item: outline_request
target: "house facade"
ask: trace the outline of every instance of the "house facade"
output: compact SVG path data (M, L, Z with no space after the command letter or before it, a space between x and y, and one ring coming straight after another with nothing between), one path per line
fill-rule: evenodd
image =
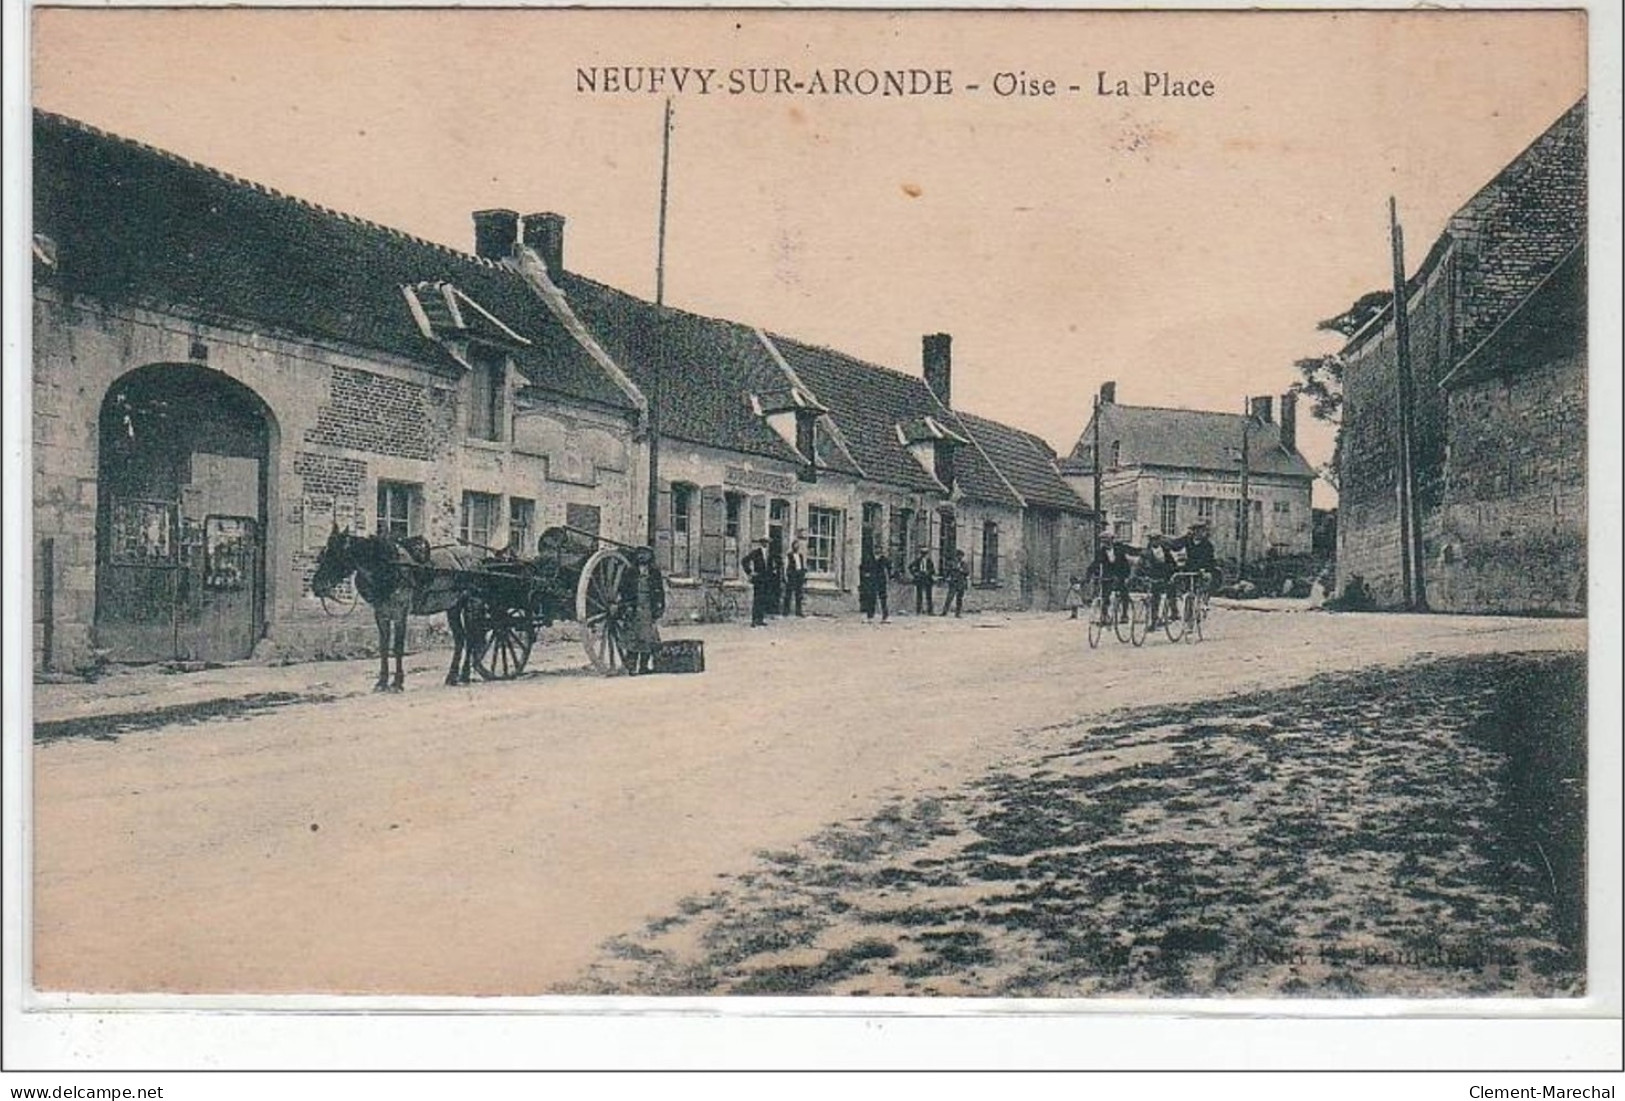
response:
M966 609L1051 607L1087 553L1093 515L1060 478L1053 450L1035 436L952 408L951 342L945 333L924 338L922 378L749 326L648 303L567 269L563 217L493 209L473 213L473 252L460 251L303 201L63 117L35 112L33 335L35 666L82 669L100 662L216 662L361 653L375 641L369 616L334 616L308 589L318 553L334 527L527 554L544 528L562 524L635 546L647 540L652 499L656 554L671 583L673 616L699 616L711 581L749 604L739 564L753 538L767 538L775 555L799 539L809 562L808 611L832 613L854 609L864 548L887 547L897 574L896 607L908 606L907 562L924 546L938 563L963 548L972 574Z
M1198 520L1208 522L1218 556L1229 563L1232 574L1243 558L1250 563L1264 558L1309 555L1313 539L1312 488L1316 473L1296 448L1296 393L1282 394L1278 422L1272 398L1254 398L1246 415L1118 404L1114 381L1103 384L1092 416L1061 469L1073 489L1087 499L1093 500L1098 452L1102 522L1119 539L1141 546L1152 533L1180 537ZM1244 554L1242 516L1246 514Z
M1455 213L1406 286L1412 393L1412 450L1420 554L1407 554L1401 535L1398 423L1398 346L1392 303L1351 338L1342 353L1345 364L1338 552L1341 581L1358 576L1379 606L1415 605L1441 611L1582 613L1586 604L1586 104L1582 99Z
M518 270L299 201L58 116L35 113L33 360L35 661L40 668L82 668L100 661L232 661L256 655L320 656L359 648L374 639L369 617L330 618L308 589L317 554L334 525L492 547L532 544L542 527L568 521L627 537L639 513L641 397ZM517 215L488 211L476 216L477 237L519 239Z

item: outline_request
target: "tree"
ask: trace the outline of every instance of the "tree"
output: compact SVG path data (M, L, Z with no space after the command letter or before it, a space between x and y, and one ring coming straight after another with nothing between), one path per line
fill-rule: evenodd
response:
M1344 398L1343 390L1345 363L1339 352L1298 359L1294 365L1301 377L1292 390L1309 398L1311 416L1338 429L1332 457L1319 472L1334 489L1339 486L1341 446L1341 420ZM1338 333L1345 337L1351 337L1380 315L1392 301L1391 291L1374 291L1363 295L1347 309L1337 315L1317 322L1317 330Z

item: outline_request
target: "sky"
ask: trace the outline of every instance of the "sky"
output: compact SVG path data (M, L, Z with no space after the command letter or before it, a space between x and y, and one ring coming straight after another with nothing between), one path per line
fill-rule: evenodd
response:
M32 73L34 103L298 196L459 248L472 249L471 211L496 206L566 215L566 267L646 297L654 297L664 93L583 91L581 72L631 66L715 69L706 95L690 79L674 98L664 289L670 305L762 326L918 374L921 335L944 330L954 336L954 405L1037 432L1064 454L1081 433L1100 382L1114 380L1122 403L1240 411L1248 394L1280 394L1296 380L1295 359L1334 350L1341 341L1315 328L1367 291L1391 285L1387 198L1396 197L1413 271L1451 214L1586 91L1585 14L1553 11L1335 13L215 10L39 9L34 14ZM923 69L951 93L904 97L814 93L729 94L730 71L785 68L803 85L866 69ZM1300 429L1301 447L1316 465L1331 455L1332 431L1309 421ZM1166 96L1176 80L1212 95ZM1146 95L1146 73L1168 74Z

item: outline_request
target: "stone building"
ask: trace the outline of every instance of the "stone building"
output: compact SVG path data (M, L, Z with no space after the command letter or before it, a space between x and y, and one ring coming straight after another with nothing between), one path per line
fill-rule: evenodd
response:
M1407 284L1407 315L1414 390L1412 449L1422 551L1411 566L1413 600L1436 611L1581 613L1586 605L1586 103L1582 99L1457 211ZM1345 364L1338 554L1342 582L1358 576L1379 606L1402 606L1407 589L1400 533L1397 340L1391 304L1351 337L1342 353Z
M915 546L969 553L973 607L1049 607L1084 554L1090 512L1060 479L1052 450L1030 434L952 409L949 337L926 337L922 379L747 326L648 303L566 269L564 218L502 209L476 211L470 254L287 196L63 117L35 112L33 382L36 666L78 668L100 661L213 661L345 653L372 643L370 616L332 618L308 590L317 554L334 526L529 553L542 529L560 523L634 545L647 540L651 418L659 430L655 550L671 581L674 616L699 613L708 579L743 590L738 564L752 537L769 537L774 554L800 538L810 561L809 611L839 612L856 604L857 568L865 545L890 547L900 573Z
M1179 537L1197 520L1208 521L1217 553L1234 571L1242 556L1243 444L1246 456L1247 561L1311 553L1313 532L1311 493L1316 473L1296 448L1297 394L1289 392L1281 396L1279 424L1272 398L1253 398L1249 415L1118 404L1115 382L1103 383L1095 411L1061 469L1072 487L1086 499L1093 500L1097 433L1103 520L1118 538L1140 546L1154 533Z
M639 514L642 397L532 272L441 246L301 201L58 116L36 112L33 226L33 535L36 569L35 665L75 669L98 661L229 661L267 650L310 655L340 651L371 634L370 617L329 618L307 590L317 553L334 524L485 546L529 545L547 525L568 522L627 538ZM500 210L475 216L482 253L520 239L518 216ZM545 217L524 227L534 244L543 244L552 225Z

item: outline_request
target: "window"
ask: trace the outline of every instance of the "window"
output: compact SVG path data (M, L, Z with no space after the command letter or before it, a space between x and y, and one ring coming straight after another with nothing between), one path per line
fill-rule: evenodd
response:
M1199 497L1197 501L1197 521L1205 522L1211 526L1214 520L1216 508L1216 499L1212 497Z
M1179 497L1175 495L1164 495L1161 500L1160 521L1160 529L1163 535L1178 535L1180 530L1178 526Z
M1121 441L1113 441L1110 448L1110 458L1109 463L1110 467L1114 469L1121 466Z
M988 520L983 523L980 579L985 585L997 582L999 575L999 527L996 521Z
M721 571L724 578L735 579L740 575L742 557L745 552L742 539L746 501L745 495L730 491L724 494L723 527L723 545L721 557Z
M866 501L862 506L862 536L865 546L873 552L884 552L885 546L882 525L883 510L880 504Z
M497 495L473 492L464 492L459 537L464 544L479 549L490 549L494 541L499 515L501 498Z
M509 530L508 547L514 554L524 557L532 556L536 551L534 532L534 500L515 497L509 500Z
M1123 520L1113 522L1113 533L1115 538L1126 543L1131 543L1133 534L1133 525L1131 521Z
M939 513L938 567L941 571L952 561L957 544L955 518L952 512L944 510Z
M398 539L418 533L418 504L419 486L407 483L379 481L377 494L376 533Z
M695 506L697 497L697 486L685 483L674 483L672 487L671 508L672 530L672 573L676 576L691 576L693 571L690 557Z
M1272 505L1272 512L1277 515L1290 515L1291 511L1291 505L1290 501L1282 500L1275 500Z
M470 348L469 361L473 369L470 376L468 431L470 438L494 441L505 440L506 356L497 349L476 345Z
M913 556L913 549L910 545L910 530L912 526L913 510L893 507L890 511L890 551L894 569L900 577L905 574Z
M600 533L601 518L599 506L579 503L566 503L566 526L596 536Z
M836 571L842 513L838 510L814 506L809 506L806 547L807 567L810 574L833 575Z

